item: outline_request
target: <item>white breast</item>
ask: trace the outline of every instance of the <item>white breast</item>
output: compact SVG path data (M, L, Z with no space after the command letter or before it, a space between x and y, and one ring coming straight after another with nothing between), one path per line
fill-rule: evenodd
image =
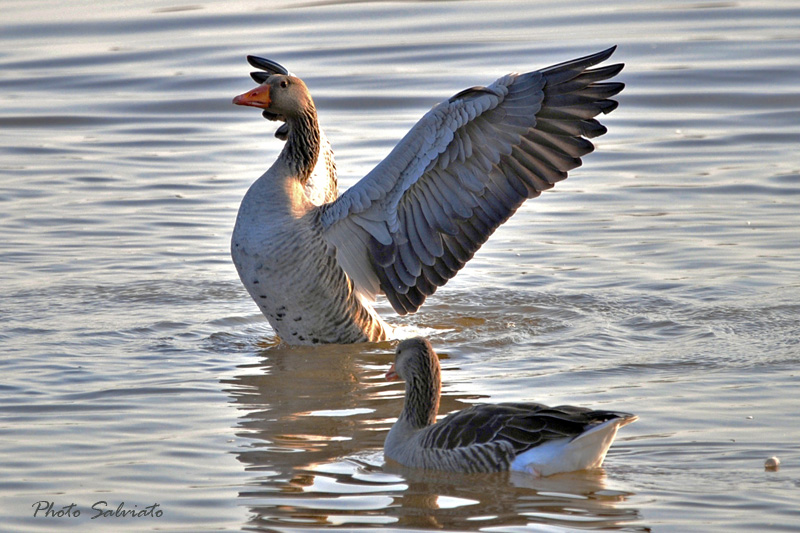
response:
M312 206L298 183L295 190L286 190L271 184L269 171L251 187L242 202L231 241L231 254L242 283L281 339L294 344L340 343L382 340L386 338L389 328L361 298L322 238L316 225Z

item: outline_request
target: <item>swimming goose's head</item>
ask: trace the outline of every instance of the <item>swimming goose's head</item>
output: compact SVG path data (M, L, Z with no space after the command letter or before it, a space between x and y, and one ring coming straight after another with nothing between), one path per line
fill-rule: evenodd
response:
M441 391L441 372L438 357L427 338L418 337L401 341L397 346L395 362L385 376L388 381L405 380L405 399L403 411L399 418L405 420L413 428L423 428L435 423L438 410Z
M402 380L408 381L416 377L425 377L427 381L437 381L440 373L440 367L437 355L427 339L419 337L404 340L397 345L396 352L396 360L386 375L386 379L390 381Z

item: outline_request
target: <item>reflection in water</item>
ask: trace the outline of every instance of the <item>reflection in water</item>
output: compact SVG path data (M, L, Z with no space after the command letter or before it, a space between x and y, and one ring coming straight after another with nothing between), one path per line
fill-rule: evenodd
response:
M238 435L251 440L248 448L239 449L238 458L254 476L248 489L240 493L255 516L249 526L259 529L339 525L348 527L369 526L500 531L537 524L574 528L637 530L638 511L624 504L629 494L608 488L603 470L567 474L541 479L514 473L468 475L415 470L383 462L382 443L402 405L402 384L385 382L384 375L394 358L392 342L349 346L295 347L272 347L263 352L263 362L239 368L244 372L223 384L242 412ZM449 392L445 385L441 413L465 407L461 401L476 397Z

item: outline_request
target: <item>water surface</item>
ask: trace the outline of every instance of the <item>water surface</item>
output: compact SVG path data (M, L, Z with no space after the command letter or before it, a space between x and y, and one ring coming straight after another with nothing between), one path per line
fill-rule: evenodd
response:
M800 168L796 154L800 130L800 9L795 2L478 2L240 2L217 4L5 1L0 29L0 341L2 345L0 395L0 518L8 531L145 531L371 529L487 531L796 531L800 526L800 426L797 422L800 313ZM602 469L539 480L510 475L462 476L404 471L383 463L381 444L402 403L400 386L382 380L392 359L393 343L307 348L283 348L238 281L226 250L238 203L247 187L275 158L282 145L255 110L232 107L231 97L251 87L246 53L277 59L306 80L336 151L341 185L346 188L370 170L427 109L465 87L488 83L508 71L538 68L615 45L626 87L593 154L554 190L528 203L497 232L462 272L411 317L396 318L384 300L378 310L409 333L426 333L443 356L445 413L478 401L535 401L634 411L641 420L622 430ZM113 510L144 510L157 502L161 517L96 517L93 509ZM39 501L82 511L78 517L32 515ZM775 454L783 460L779 472L764 471L764 460Z

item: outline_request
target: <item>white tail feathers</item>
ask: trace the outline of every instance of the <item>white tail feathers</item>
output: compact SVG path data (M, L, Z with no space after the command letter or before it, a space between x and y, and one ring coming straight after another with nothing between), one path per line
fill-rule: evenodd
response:
M631 416L623 418L616 418L602 423L572 439L567 438L550 441L525 452L516 457L512 463L511 470L531 473L538 476L547 476L559 473L600 467L614 439L619 428L635 421L639 417Z

